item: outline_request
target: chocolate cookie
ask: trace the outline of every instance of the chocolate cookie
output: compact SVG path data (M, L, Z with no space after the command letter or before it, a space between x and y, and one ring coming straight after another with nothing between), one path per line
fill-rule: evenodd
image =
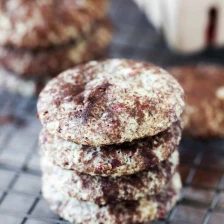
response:
M86 173L91 175L110 176L119 176L132 174L152 167L167 159L178 146L181 138L181 133L182 131L179 122L175 122L171 127L155 136L149 137L142 139L135 140L129 143L130 142L123 143L119 145L113 145L98 147L94 147L79 145L70 141L64 140L56 135L54 136L45 129L44 128L40 134L40 145L43 155L45 156L55 164L63 168L78 171L76 172Z
M202 65L197 65L178 67L170 68L169 70L172 75L178 80L184 89L186 96L186 107L182 117L184 122L184 135L189 136L205 138L209 138L224 137L224 68L220 66L210 65L200 64Z
M98 59L103 57L112 38L112 28L111 24L108 19L103 21L99 22L92 32L90 36L82 39L59 46L45 49L43 48L34 50L10 48L8 47L0 47L0 64L9 70L12 71L18 75L28 78L41 76L44 77L47 75L55 75L64 70L74 66L88 61L94 59Z
M47 179L43 178L43 186L42 190L44 198L49 202L51 209L64 219L76 224L98 224L103 223L118 224L143 223L154 220L160 218L164 218L176 202L178 200L179 194L181 187L181 183L179 174L175 174L172 179L170 183L157 195L148 197L137 201L128 201L102 206L97 205L91 202L80 201L74 198L70 198L65 196L58 190L56 185Z
M95 26L96 21L102 19L107 11L108 4L108 0L45 0L41 1L37 0L0 0L0 31L1 29L0 42L0 46L13 46L19 48L28 48L34 49L42 47L44 48L68 43L72 40L76 40L81 35L90 33L93 26Z
M184 104L183 90L177 81L164 70L149 63L117 59L112 59L100 62L93 61L84 65L66 71L61 74L49 82L40 95L38 103L38 109L39 117L43 125L51 134L60 136L66 140L71 140L78 144L96 146L115 144L126 142L130 142L135 139L142 138L155 135L171 126L174 122L178 120L183 110Z
M65 193L68 197L74 197L80 200L93 202L97 204L103 204L114 203L119 201L130 200L138 200L149 195L155 194L162 190L165 186L170 180L176 170L177 166L179 162L179 154L177 149L171 156L168 160L161 163L157 166L146 171L142 172L132 175L123 176L115 178L109 177L92 176L85 174L81 174L74 171L69 170L65 170L55 165L47 158L43 156L41 161L43 174L45 179L51 182L54 182L57 187L60 191Z

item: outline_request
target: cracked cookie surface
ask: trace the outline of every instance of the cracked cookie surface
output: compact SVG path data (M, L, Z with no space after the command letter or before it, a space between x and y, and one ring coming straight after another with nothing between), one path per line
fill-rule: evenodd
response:
M118 59L111 59L100 62L93 61L66 71L62 73L48 83L40 95L38 103L38 115L43 125L51 134L59 136L66 140L72 141L78 144L96 146L115 144L126 142L130 142L137 139L155 135L165 130L178 120L183 110L184 104L184 97L183 90L177 81L163 69L149 63Z
M155 167L145 171L131 175L123 176L115 178L113 177L109 177L91 176L87 174L83 174L73 171L69 170L65 170L55 165L51 162L45 157L41 158L42 169L44 177L47 180L54 183L57 187L62 192L68 196L77 198L78 200L89 201L98 204L108 204L126 200L138 200L147 196L155 194L162 190L172 177L177 168L177 166L179 163L179 154L176 148L176 150L167 161L162 162Z
M156 219L163 218L170 210L174 205L178 199L181 187L181 182L180 177L177 172L173 177L169 184L158 194L153 196L149 196L143 199L136 201L131 201L121 202L113 204L102 206L97 205L91 202L80 201L74 198L68 197L64 195L58 190L56 186L47 179L43 178L43 185L42 190L44 198L48 201L51 209L64 219L69 221L75 224L98 224L102 223L109 224L116 224L145 223Z
M178 146L181 138L181 134L182 130L179 122L175 122L171 127L155 136L149 137L142 139L135 140L131 142L122 143L118 145L113 145L93 147L89 146L79 145L73 142L65 140L55 135L50 134L46 129L43 129L40 134L39 141L42 154L55 164L63 168L92 175L107 176L113 176L113 177L133 174L140 171L148 169L157 165L168 158Z

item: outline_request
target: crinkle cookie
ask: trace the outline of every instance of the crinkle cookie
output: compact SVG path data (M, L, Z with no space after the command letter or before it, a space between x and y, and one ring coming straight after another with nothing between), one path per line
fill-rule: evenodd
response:
M27 50L4 47L0 47L0 64L9 70L15 73L19 76L22 76L28 78L41 76L44 77L47 75L55 75L62 71L66 69L82 63L86 62L90 60L102 58L106 53L107 48L112 38L112 28L111 24L108 19L107 20L100 21L93 31L90 37L78 40L76 42L72 42L65 45L55 47L46 49L38 49L34 51L26 49Z
M157 219L164 218L174 205L178 199L181 187L181 182L180 177L177 172L173 177L170 183L158 195L152 196L147 197L138 201L128 201L102 206L89 202L80 201L74 198L70 198L65 196L58 190L56 185L52 183L47 179L43 179L43 186L42 190L44 198L49 202L51 209L64 219L69 221L75 224L98 224L102 223L107 224L118 224L143 223Z
M161 163L157 166L147 171L142 172L132 175L123 176L116 178L109 177L91 176L87 174L81 174L74 171L69 170L65 170L57 166L53 165L53 163L44 156L41 161L43 174L46 180L48 180L56 185L60 192L64 192L68 196L77 198L78 200L89 201L93 202L97 204L107 204L114 203L119 201L128 200L137 200L146 196L155 194L162 190L170 180L176 170L177 166L179 162L179 154L177 149L171 156L168 160Z
M76 39L81 35L90 33L91 29L95 25L96 21L104 17L107 10L108 4L108 0L0 0L0 28L1 32L0 39L0 45L14 46L18 48L31 48L33 49L43 47L45 48L51 46L64 44Z
M117 59L111 59L100 62L93 61L81 66L65 71L48 83L40 95L38 103L38 109L39 117L43 125L51 134L60 136L66 140L73 141L78 144L96 146L115 144L126 142L131 142L132 140L155 135L171 126L174 122L178 120L183 110L184 104L184 97L183 90L177 81L164 70L149 63Z
M148 169L167 159L178 146L181 138L181 131L180 123L176 122L171 127L157 135L124 143L117 145L111 145L99 147L95 147L79 145L70 141L67 141L55 135L50 134L46 129L43 129L40 134L40 145L42 154L45 156L55 164L63 168L73 170L82 173L86 173L91 175L110 176L119 176L133 174L140 171Z
M184 134L186 136L190 136L204 138L215 138L224 137L224 68L217 65L212 65L200 64L198 65L187 66L179 67L174 67L169 69L170 73L179 81L183 88L186 94L186 107L184 113L183 112Z

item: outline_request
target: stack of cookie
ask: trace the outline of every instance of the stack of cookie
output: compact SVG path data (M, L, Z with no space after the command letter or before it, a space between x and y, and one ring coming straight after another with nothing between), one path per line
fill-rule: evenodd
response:
M0 3L0 65L11 72L5 73L0 72L0 87L8 89L12 91L28 95L33 95L39 91L51 77L75 65L83 63L96 58L101 58L105 56L107 48L111 40L112 32L110 21L106 17L108 5L108 0L41 0L43 1L35 0L30 1L24 0L2 0Z
M85 65L78 66L63 73L49 82L40 95L38 103L38 115L44 127L40 135L40 143L42 155L43 185L42 189L43 195L50 204L51 209L67 220L73 223L142 223L164 217L177 200L181 186L180 176L177 172L178 158L178 146L181 136L181 131L179 119L184 107L183 91L177 81L165 71L151 64L119 59L113 59L100 62L93 61Z

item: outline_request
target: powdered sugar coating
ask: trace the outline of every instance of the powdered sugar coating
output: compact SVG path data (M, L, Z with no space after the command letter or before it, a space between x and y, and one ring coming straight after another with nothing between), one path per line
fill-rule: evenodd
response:
M94 25L96 21L104 17L107 11L108 4L108 0L0 0L0 28L1 32L0 39L0 45L15 46L19 48L33 48L46 47L54 45L59 45L63 43L66 43L79 37L84 33L89 33Z
M65 196L58 190L56 185L50 182L46 179L43 179L43 186L42 190L44 198L47 200L50 205L50 208L60 216L65 219L75 224L98 224L102 223L107 224L120 224L141 223L145 223L157 219L164 218L168 211L169 212L176 202L178 200L181 187L181 182L180 177L177 172L173 177L170 183L157 195L144 198L137 201L129 201L112 204L101 206L95 204L91 202L80 201L74 198L69 198Z
M135 140L130 143L126 142L118 145L113 145L98 147L90 147L76 144L70 141L67 141L55 135L50 134L46 129L43 129L40 134L40 142L41 152L51 161L55 164L63 168L73 170L82 173L86 173L91 175L108 176L113 176L113 177L133 174L140 171L148 169L157 165L168 158L178 146L181 138L181 128L179 122L175 122L171 127L155 136L149 137L143 139Z
M44 127L51 133L59 136L67 140L73 141L78 144L96 146L131 142L132 140L155 135L171 126L180 116L183 110L184 102L183 90L175 79L164 70L149 63L139 62L117 59L112 59L99 62L94 61L64 72L54 79L49 82L40 95L38 103L38 111L39 117Z
M85 174L81 174L74 171L69 170L65 170L57 166L53 165L53 163L45 157L42 157L41 161L43 174L45 179L49 180L50 182L54 182L58 189L63 192L68 196L77 198L78 200L89 201L93 202L97 204L102 204L114 203L119 201L128 200L137 200L144 197L158 193L170 180L176 170L177 166L179 162L179 154L177 150L170 156L168 160L161 163L155 167L143 172L137 173L137 174L118 177L117 178L109 177L92 176Z

